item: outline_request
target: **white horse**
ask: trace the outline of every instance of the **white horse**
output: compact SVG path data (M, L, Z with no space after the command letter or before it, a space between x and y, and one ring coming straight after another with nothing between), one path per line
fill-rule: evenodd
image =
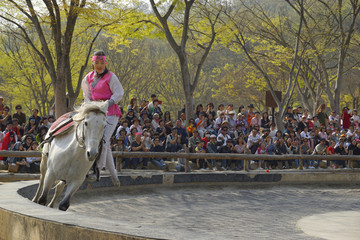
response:
M39 185L33 201L43 205L47 204L47 196L51 187L56 183L54 196L48 206L53 207L57 198L63 190L65 186L67 186L64 197L59 204L59 209L66 211L70 205L70 199L84 181L89 170L100 153L100 145L103 138L104 130L106 123L106 115L108 106L108 102L89 102L83 104L75 110L78 113L72 117L76 124L69 131L61 135L57 136L49 143L45 143L43 147L41 164L40 169L41 173Z

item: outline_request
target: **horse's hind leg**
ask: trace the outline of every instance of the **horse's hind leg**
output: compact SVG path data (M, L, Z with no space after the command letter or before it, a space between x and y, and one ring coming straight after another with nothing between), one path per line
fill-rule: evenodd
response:
M42 205L46 205L47 200L47 196L50 189L54 183L55 181L55 174L51 173L48 171L47 171L45 176L43 189L42 192L40 199L39 198L38 203Z
M48 205L48 207L54 208L53 207L56 200L63 190L66 185L66 182L64 181L60 181L55 187L55 193L51 201Z
M69 208L70 204L70 199L73 195L76 192L83 182L83 179L71 182L68 186L67 184L67 189L66 189L64 198L61 201L59 205L59 210L65 211Z

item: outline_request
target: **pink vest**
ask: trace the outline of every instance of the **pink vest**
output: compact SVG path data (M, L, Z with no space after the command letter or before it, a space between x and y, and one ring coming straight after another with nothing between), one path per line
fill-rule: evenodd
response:
M95 71L90 72L92 73L87 74L87 80L90 86L92 100L96 101L97 100L110 100L111 97L113 93L112 92L110 88L109 83L110 79L113 74L111 71L110 73L110 71L101 78L96 85L94 89L91 84L94 80ZM107 115L115 115L119 117L122 115L120 110L117 104L114 104L108 108L108 112Z

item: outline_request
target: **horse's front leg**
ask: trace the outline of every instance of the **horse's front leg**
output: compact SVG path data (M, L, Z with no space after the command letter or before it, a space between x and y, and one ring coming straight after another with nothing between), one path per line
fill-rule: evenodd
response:
M69 208L70 204L70 199L73 195L79 188L83 182L85 180L83 179L79 180L75 180L68 184L66 190L64 198L61 201L59 205L59 210L65 211Z
M55 174L50 172L51 171L47 171L45 175L44 184L41 196L39 200L38 199L38 203L42 205L46 205L47 200L47 196L50 189L54 183L55 181Z
M44 183L45 176L47 169L47 156L43 154L40 166L40 170L41 176L40 174L39 187L38 185L37 191L32 201L38 203L40 195L42 191Z
M63 190L66 185L66 182L61 180L55 187L55 191L54 195L52 199L48 205L48 207L54 208L53 207L54 205L56 200Z

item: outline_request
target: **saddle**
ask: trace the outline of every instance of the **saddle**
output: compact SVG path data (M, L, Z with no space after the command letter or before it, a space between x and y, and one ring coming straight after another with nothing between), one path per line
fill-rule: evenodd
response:
M78 113L74 112L70 112L63 115L54 122L50 128L48 132L48 136L45 140L45 141L50 142L54 137L65 133L71 129L71 128L75 123L75 122L72 117Z

